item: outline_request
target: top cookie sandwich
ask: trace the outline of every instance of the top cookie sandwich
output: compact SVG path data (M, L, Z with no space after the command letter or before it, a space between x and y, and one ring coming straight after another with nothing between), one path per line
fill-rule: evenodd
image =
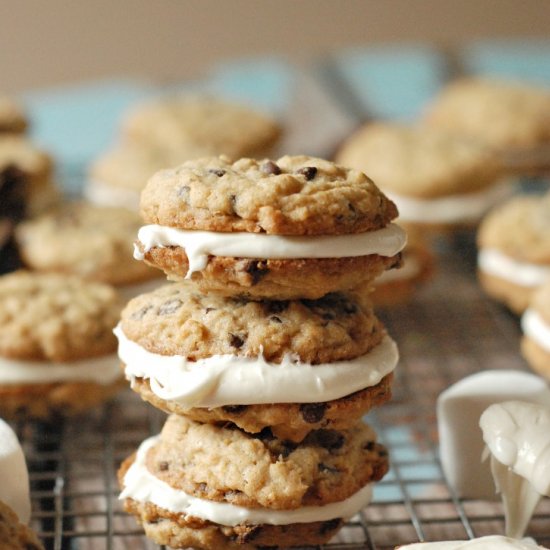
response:
M160 171L150 179L141 197L141 213L147 225L139 230L135 256L162 269L173 279L189 278L204 292L213 291L221 294L273 299L318 298L330 292L349 289L373 279L385 270L400 265L400 252L406 241L404 231L390 222L397 217L397 209L364 173L339 166L325 160L304 156L285 156L276 161L241 159L234 162L223 156L189 161L175 169Z

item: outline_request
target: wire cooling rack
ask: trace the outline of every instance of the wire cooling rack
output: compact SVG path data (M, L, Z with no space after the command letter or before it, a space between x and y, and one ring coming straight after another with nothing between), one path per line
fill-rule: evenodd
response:
M438 458L435 401L440 392L458 379L482 369L527 367L518 352L520 331L517 318L484 297L475 280L474 248L470 237L440 244L437 273L433 281L420 291L410 304L378 312L400 347L401 359L397 372L393 400L366 417L375 427L381 441L390 449L391 471L377 486L373 503L350 521L333 541L323 547L330 550L385 549L420 540L466 539L487 534L501 534L505 530L501 504L457 499L445 481ZM144 438L159 431L166 416L142 401L129 390L113 402L88 416L54 425L23 425L18 428L29 461L33 506L33 525L48 548L57 550L159 549L145 538L135 520L124 513L118 498L117 469L124 458L134 451ZM550 545L550 499L540 504L527 533L543 545Z

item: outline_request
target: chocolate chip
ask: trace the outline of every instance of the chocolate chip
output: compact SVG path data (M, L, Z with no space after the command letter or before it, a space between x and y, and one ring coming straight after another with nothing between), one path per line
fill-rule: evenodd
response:
M229 342L231 346L237 349L240 349L244 344L246 339L246 335L241 335L230 333L229 336Z
M340 449L343 445L345 441L345 437L340 433L336 431L332 430L318 430L315 434L315 439L317 444L331 451Z
M183 304L182 300L178 299L173 299L166 302L160 306L158 311L159 315L167 315L175 313Z
M169 468L169 463L165 461L161 461L158 465L159 470L162 471L167 471Z
M283 321L277 316L272 316L268 319L271 321L280 324L282 324Z
M251 542L258 537L263 529L261 525L254 525L256 526L245 527L245 531L238 536L238 543L245 544Z
M213 168L208 170L209 173L212 174L216 175L217 177L221 177L226 174L226 171L222 169Z
M229 197L230 202L233 213L236 213L236 195L232 194Z
M135 320L140 320L144 317L147 312L151 310L153 306L152 305L148 305L143 307L130 315L130 319Z
M297 448L297 444L287 440L281 442L281 450L280 454L285 458L286 458Z
M353 204L352 203L348 203L348 207L351 212L356 213L356 210Z
M363 447L363 449L368 451L372 451L374 450L376 445L374 441L368 441Z
M322 420L327 406L325 403L307 403L300 406L300 411L303 418L305 422L312 424L316 423Z
M289 301L264 301L263 306L267 313L271 313L276 314L280 313L286 310L289 305Z
M245 264L244 271L251 276L253 285L257 284L268 272L269 274L269 269L267 266L267 260L262 260L258 261L254 260L250 260Z
M247 408L247 405L226 405L228 406L223 406L222 409L225 413L232 414L240 414L244 412Z
M304 167L300 168L297 172L299 174L304 175L307 181L310 181L314 179L317 173L317 168L312 166L307 166L309 167Z
M323 522L320 528L320 534L323 535L327 534L327 533L331 532L339 527L342 521L339 517L334 519L328 520Z
M267 442L271 441L275 439L275 437L272 432L270 427L265 427L259 432L255 434L253 434L253 437L262 441Z
M212 311L216 311L216 308L208 307L205 309L205 313L207 314L211 312Z
M275 163L274 162L269 160L265 162L260 166L260 170L264 173L270 175L277 175L281 174L281 170L279 166Z

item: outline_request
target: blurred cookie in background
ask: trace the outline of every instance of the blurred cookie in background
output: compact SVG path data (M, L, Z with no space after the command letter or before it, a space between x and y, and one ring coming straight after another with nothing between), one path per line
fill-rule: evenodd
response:
M112 330L119 319L122 301L112 286L85 281L70 275L33 273L22 270L0 277L0 414L3 418L20 420L35 419L50 420L83 412L113 396L125 385L116 352L117 342Z
M200 156L225 154L235 159L242 157L262 158L270 155L281 134L281 127L275 120L268 116L241 105L206 96L172 95L138 105L128 112L122 123L122 134L125 139L164 151L174 159L174 165L197 157L196 153L200 151Z
M528 305L532 295L536 289L550 279L550 192L543 196L533 195L523 195L514 197L491 211L481 223L478 233L478 278L483 289L493 298L503 303L516 313L522 313Z
M399 221L431 235L475 226L487 209L512 193L514 186L506 176L502 166L490 150L474 141L466 139L435 129L381 122L364 125L342 145L336 157L338 163L361 170L371 177L384 193L396 203L399 211Z
M424 122L431 127L451 132L478 140L500 153L511 169L522 172L538 168L550 166L550 157L548 153L550 146L550 90L519 82L484 78L462 78L447 85L433 101L426 111ZM544 149L540 154L536 149Z
M27 117L22 107L14 100L6 96L0 96L0 135L9 134L20 134L25 132L29 125Z
M433 253L421 233L413 228L409 228L404 223L403 227L407 232L407 244L402 253L403 262L401 268L386 271L372 282L372 290L370 297L375 307L391 307L406 303L411 300L418 289L430 281L436 269L436 261Z
M69 202L48 213L34 219L23 222L16 228L16 239L23 262L31 270L42 272L51 272L75 275L84 279L113 285L127 299L154 288L163 282L162 273L133 258L133 242L142 223L138 214L124 208L102 207L81 202L73 203Z
M521 322L524 335L521 344L521 350L523 355L535 372L550 380L550 279L536 291L531 299L528 307L524 313Z

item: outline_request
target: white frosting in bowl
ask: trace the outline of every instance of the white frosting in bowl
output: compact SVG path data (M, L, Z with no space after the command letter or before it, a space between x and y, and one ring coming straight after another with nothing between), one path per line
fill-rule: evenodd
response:
M124 488L119 499L130 498L142 503L150 502L170 512L187 515L214 522L221 525L232 526L245 523L254 524L286 525L296 523L308 523L341 518L348 519L370 503L372 496L372 488L370 483L347 499L322 506L306 506L291 510L277 510L265 508L257 508L251 509L226 503L197 498L182 491L175 489L150 473L145 464L147 452L158 441L158 435L144 441L139 448L134 462L124 477L123 484Z
M262 356L251 357L232 355L215 355L209 358L192 361L183 356L171 356L154 354L127 338L119 324L114 331L119 341L119 356L124 365L127 379L144 378L149 380L152 391L161 399L173 401L187 407L216 407L228 405L243 405L269 403L292 403L323 402L333 400L377 384L388 374L394 370L398 360L397 346L388 336L367 354L352 360L315 365L299 362L295 356L287 354L280 364L267 362Z
M332 258L355 257L376 254L389 257L393 256L402 250L406 244L406 232L395 224L390 224L383 229L355 234L307 236L289 236L241 232L229 232L191 231L156 225L149 225L141 227L138 233L138 239L143 248L143 252L135 245L134 258L141 260L151 248L175 246L184 248L189 261L189 268L186 278L190 278L193 272L200 271L207 266L208 256L227 257L274 259Z
M480 422L484 440L491 458L491 467L496 487L501 492L505 510L506 524L506 535L519 539L523 535L541 495L550 495L550 407L521 401L507 401L492 405L481 415Z

